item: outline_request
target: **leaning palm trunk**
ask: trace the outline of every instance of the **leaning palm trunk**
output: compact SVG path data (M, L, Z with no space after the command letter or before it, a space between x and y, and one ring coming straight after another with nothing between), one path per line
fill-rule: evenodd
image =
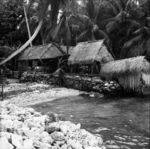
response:
M20 53L33 41L39 32L42 26L43 20L41 20L38 25L34 33L28 41L17 50L14 52L9 56L5 59L0 62L0 66L6 63Z

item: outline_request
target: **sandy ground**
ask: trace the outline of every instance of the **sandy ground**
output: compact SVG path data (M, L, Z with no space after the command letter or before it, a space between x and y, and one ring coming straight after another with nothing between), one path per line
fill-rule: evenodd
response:
M17 92L22 91L26 91L24 90L28 91L27 90L31 91L32 90L41 89L45 88L45 89L49 87L49 85L43 84L30 83L26 84L20 83L13 83L11 84L5 85L4 89L4 93L7 93L5 94L16 91L16 92L19 91Z
M53 87L49 85L34 83L35 84L31 83L26 84L22 83L13 83L6 85L4 88L4 93L6 96L4 99L5 102L12 103L19 106L28 106L33 105L39 103L51 101L57 99L64 97L72 96L76 96L82 93L82 92L77 90L64 88L62 87Z

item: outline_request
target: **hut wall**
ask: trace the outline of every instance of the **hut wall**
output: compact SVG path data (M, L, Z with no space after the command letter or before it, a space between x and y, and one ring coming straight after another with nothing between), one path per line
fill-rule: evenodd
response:
M33 68L37 66L38 66L38 61L37 60L33 60L32 62L32 66Z
M141 84L141 74L140 73L134 74L136 73L132 74L126 74L122 75L119 77L119 81L120 85L124 87L125 89L129 89L130 91L130 89L134 90L138 90L136 89L140 88Z
M150 74L142 73L142 78L146 86L150 86Z
M18 64L18 69L19 71L23 71L27 70L28 64L26 61L19 61Z
M137 91L143 87L144 86L148 86L146 87L150 86L150 74L142 73L143 74L139 73L135 73L131 74L132 73L128 74L124 74L120 76L119 77L119 82L122 87L123 85L123 88L130 90L130 89L133 90L137 90Z

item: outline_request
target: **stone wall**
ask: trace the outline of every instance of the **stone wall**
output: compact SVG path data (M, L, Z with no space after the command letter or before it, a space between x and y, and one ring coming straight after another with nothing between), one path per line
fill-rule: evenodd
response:
M64 82L65 82L64 86L70 88L86 91L93 91L105 94L114 95L120 93L120 92L122 89L119 84L115 81L104 81L100 79L100 76L86 76L74 74L66 74L65 77ZM26 81L35 82L42 82L50 84L55 84L60 85L59 80L56 76L48 74L29 74L28 75L24 75L21 79L22 82L28 82Z
M71 75L66 75L65 78L65 82L67 87L81 90L86 91L93 91L105 94L116 94L121 91L121 88L119 84L115 81L105 81L101 80L99 76L87 76Z

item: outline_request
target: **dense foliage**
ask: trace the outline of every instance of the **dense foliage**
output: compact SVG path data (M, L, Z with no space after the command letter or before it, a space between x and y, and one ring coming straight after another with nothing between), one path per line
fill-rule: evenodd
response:
M78 42L95 40L104 39L110 51L116 59L124 58L129 57L141 55L145 55L148 51L149 40L150 36L150 5L148 0L141 0L143 1L135 0L80 0L76 1L69 1L63 10L63 12L59 22L56 27L54 25L47 34L48 35L45 42L49 42L52 41L72 46Z
M1 0L0 3L0 44L1 46L5 45L12 46L19 45L19 41L21 41L22 39L23 42L28 39L26 37L25 39L24 32L19 32L17 29L18 24L21 22L24 16L22 7L22 3L18 1L14 0Z
M97 0L93 1L94 0L88 0L85 4L86 13L84 15L77 15L72 18L76 18L71 24L72 27L75 23L79 28L78 32L77 37L76 36L77 42L82 41L92 40L105 39L113 54L117 59L123 58L140 55L144 55L147 53L150 37L150 5L148 0L139 1L137 0L101 0L98 2ZM82 21L84 25L80 25ZM84 28L81 27L84 26Z
M146 55L148 52L150 41L150 0L76 0L78 1L70 0L29 0L29 3L25 5L27 11L27 15L31 33L32 35L35 31L35 28L40 20L44 20L41 28L35 39L33 44L45 44L51 42L72 46L77 44L77 42L104 39L107 45L109 50L113 55L117 59L135 56L140 55ZM28 38L28 34L25 21L23 9L23 0L2 0L0 3L0 17L1 21L0 26L0 35L1 33L0 42L1 45L17 46L25 42Z

